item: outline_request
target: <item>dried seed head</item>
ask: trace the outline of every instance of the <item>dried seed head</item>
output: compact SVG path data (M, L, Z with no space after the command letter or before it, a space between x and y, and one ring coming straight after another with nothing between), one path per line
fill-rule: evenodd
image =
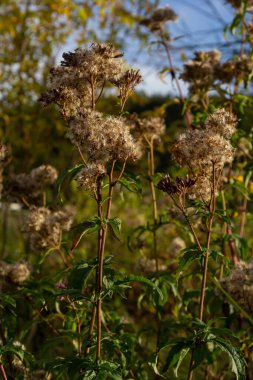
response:
M243 3L239 0L226 0L226 2L234 7L234 8L239 9L240 9L240 8L242 4ZM253 10L253 0L248 0L244 3L246 3L247 10L252 12Z
M176 238L173 238L169 245L168 251L173 255L180 253L180 251L186 248L186 244L184 240L183 239L179 237L174 237Z
M175 181L172 180L169 175L165 175L160 181L157 186L157 188L165 192L170 195L175 194L179 196L186 193L190 187L192 187L196 181L196 179L194 178L189 178L188 176L185 178L176 177Z
M153 21L158 22L162 22L175 21L178 19L178 15L168 6L164 6L166 7L160 7L154 10L153 14L151 17Z
M212 192L212 188L213 184L212 183L212 179L210 173L202 173L200 176L199 174L195 183L191 188L189 191L188 195L190 199L199 199L203 201L204 203L208 204L211 200ZM216 191L216 196L217 194L217 189Z
M3 261L0 261L0 277L7 277L9 273L10 272L12 267L11 268L11 264L9 264Z
M136 116L138 115L133 115L129 122L133 124L133 133L135 137L139 139L140 137L145 142L147 138L147 140L160 141L161 137L165 132L166 128L165 120L163 118L157 117L143 118L141 119Z
M12 265L11 269L8 275L11 281L15 284L19 284L19 285L23 283L30 277L31 273L31 265L24 261L19 261Z
M57 247L61 241L62 230L69 230L72 224L74 215L71 211L67 209L53 212L46 208L42 207L38 208L34 206L30 208L30 209L26 218L24 226L24 232L29 233L32 251L40 251L47 248Z
M237 120L236 116L232 113L223 108L221 109L217 109L213 114L209 115L205 122L205 125L206 129L211 131L216 134L220 134L222 136L227 139L230 139L235 131L236 131Z
M214 75L215 79L217 79L222 83L231 83L234 79L237 84L243 81L247 83L249 76L252 75L253 69L253 59L252 55L242 55L233 59L233 60L218 64L215 66Z
M155 259L150 259L145 257L141 257L137 262L135 266L135 270L142 273L147 274L152 274L156 273L156 263ZM158 267L159 271L166 271L167 268L166 265L162 264L163 263L158 263Z
M140 148L137 142L135 142L124 118L111 116L109 117L104 117L102 113L94 111L89 110L70 121L69 136L72 142L73 143L84 147L88 155L93 161L106 162L112 159L121 160L131 159L134 160L139 158L141 154Z
M195 173L212 171L213 164L215 164L216 169L222 169L225 164L232 162L234 154L234 150L229 141L219 134L214 133L211 131L194 129L180 135L177 141L172 148L172 153L176 161L182 166L187 166Z
M42 193L46 188L54 183L58 177L58 173L56 169L50 165L43 165L34 169L28 174L22 173L14 175L11 175L6 183L5 190L7 197L16 201L20 202L22 197L24 197L28 200L30 204L36 204L38 203Z
M241 262L233 268L229 276L219 281L221 285L236 301L240 306L250 313L253 313L253 263Z
M106 167L102 164L98 162L94 162L96 163L91 163L89 164L84 168L80 171L77 177L77 181L79 186L82 187L88 191L93 192L97 190L98 181L100 181L106 174Z
M124 68L122 57L124 55L111 44L107 44L93 43L89 49L84 49L78 48L73 52L63 53L63 60L61 61L61 65L68 68L75 69L79 70L83 78L89 80L92 78L97 81L112 80L121 75Z
M211 51L207 52L202 51L198 51L194 53L195 57L194 59L189 61L184 65L184 69L180 77L180 78L184 80L190 84L189 90L190 94L194 94L195 95L200 92L204 92L208 91L213 83L214 79L214 74L216 66L219 62L221 57L220 51L216 50Z
M164 6L166 7L160 7L155 9L150 17L144 19L139 23L149 28L152 32L160 32L164 30L164 26L166 22L175 22L178 18L177 14L168 6Z
M135 70L131 69L125 72L117 79L115 79L111 81L119 90L119 97L124 103L132 93L137 85L141 83L142 82L142 78L140 74L139 70Z

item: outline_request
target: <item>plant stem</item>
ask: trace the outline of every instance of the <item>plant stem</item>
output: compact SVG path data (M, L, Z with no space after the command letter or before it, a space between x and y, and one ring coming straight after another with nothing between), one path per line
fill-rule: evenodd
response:
M114 167L116 162L115 159L112 163L111 169L109 175L109 186L107 206L106 215L106 222L104 226L103 224L100 245L100 250L98 259L99 261L98 265L97 288L97 340L96 355L96 359L99 360L101 356L101 341L102 335L101 322L102 306L102 302L100 297L103 286L103 261L105 246L107 231L107 221L110 217L113 190L115 183L113 180L113 175Z
M172 79L174 79L176 83L177 88L182 105L183 107L185 100L181 87L175 71L174 66L170 52L169 44L168 43L164 36L161 36L161 41L163 46L164 46L168 59L171 72ZM191 129L191 121L190 114L188 108L186 108L185 113L185 120L187 128Z
M243 204L242 209L242 213L240 227L240 237L243 237L244 235L244 230L246 221L247 209L248 201L247 196L244 196ZM249 183L252 174L250 171L245 180L245 187L247 187Z
M8 378L7 378L2 362L0 365L0 372L3 380L8 380Z
M210 246L211 240L213 220L216 207L216 193L217 183L215 177L215 165L213 162L213 169L212 188L211 199L209 208L210 214L208 225L207 239L206 246L206 250L204 256L204 261L202 278L201 289L200 301L199 310L199 319L203 322L204 307L205 295L206 291L206 287L208 268L208 263ZM193 369L192 369L194 362L193 355L194 351L192 349L192 354L189 369L187 380L192 380L193 374Z
M77 350L79 355L81 356L82 352L81 337L81 324L80 319L78 315L78 311L77 309L74 301L70 299L69 295L67 298L69 302L75 313L76 325L78 337L77 339L78 341L78 348Z
M96 317L96 305L94 305L92 311L92 317L90 323L89 331L88 335L87 342L85 349L85 355L87 355L88 354L90 350L90 346L91 340L93 334L94 328Z
M155 188L154 181L155 168L154 163L154 145L153 140L152 138L149 142L147 139L149 145L148 160L148 171L150 187L152 200L153 222L154 226L153 233L153 254L155 259L156 267L156 272L158 275L159 269L159 265L157 249L157 241L156 226L158 218L157 204Z

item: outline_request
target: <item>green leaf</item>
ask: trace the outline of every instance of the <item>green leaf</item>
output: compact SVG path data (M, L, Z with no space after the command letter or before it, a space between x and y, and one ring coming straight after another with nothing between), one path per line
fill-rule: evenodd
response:
M100 227L101 229L102 223L99 217L95 216L94 217L80 223L72 227L71 229L73 236L71 250L72 251L76 248L85 234L90 234L94 233L99 230Z
M203 252L196 248L192 248L190 249L185 249L182 254L179 260L179 265L176 273L177 277L178 278L183 269L191 264L193 261L198 260L203 256Z
M72 269L68 277L68 280L69 288L75 289L79 289L79 290L83 289L86 285L91 275L95 270L97 266L97 263L93 260L90 264L88 261L84 261L80 264L79 264Z
M158 355L156 354L154 355L149 359L148 364L153 368L154 372L157 376L159 376L165 379L165 377L161 374L160 373L157 366L158 364Z
M176 378L178 375L178 370L182 362L187 355L189 353L190 349L189 347L182 349L179 356L177 364L174 370Z
M244 380L246 379L245 374L245 361L243 356L241 350L235 347L229 342L221 338L217 337L211 341L215 342L215 346L228 355L231 366L231 371L236 375L236 379L239 380Z
M115 217L108 220L107 223L114 237L118 240L120 240L119 238L121 231L121 220L117 217Z
M142 186L139 177L131 173L125 173L123 177L119 180L119 183L128 190L135 193L140 194L142 193Z
M163 373L167 372L170 368L176 366L175 369L175 374L177 377L178 370L183 360L186 356L190 350L189 343L187 342L179 342L179 343L173 346L170 351L165 364L162 371Z
M26 362L29 366L30 365L34 362L34 358L31 354L26 351L20 346L15 345L10 343L9 343L1 347L0 348L0 357L3 356L7 355L11 353L17 356L22 362Z
M77 174L83 167L84 169L84 164L79 164L73 167L74 168L67 169L61 173L56 182L58 196L60 195L62 186L65 180L68 179L68 182L72 182L71 181ZM62 197L61 199L60 197L61 202L63 201Z
M210 352L208 349L206 342L201 342L194 348L193 353L193 364L192 369L194 369L201 365L203 361L207 358L210 358Z
M157 292L161 299L163 299L163 294L162 292L156 284L149 279L145 277L136 275L131 275L124 278L126 279L118 281L117 280L116 284L123 284L133 282L138 282L146 284L151 287Z

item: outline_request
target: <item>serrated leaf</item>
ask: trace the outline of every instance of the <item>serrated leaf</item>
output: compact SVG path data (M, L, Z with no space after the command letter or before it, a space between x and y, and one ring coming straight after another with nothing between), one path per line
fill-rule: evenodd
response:
M108 225L114 237L118 240L120 240L119 238L121 231L121 220L117 217L113 217L115 218L110 218L107 222Z
M215 346L219 348L228 355L231 366L231 370L235 375L237 380L244 380L246 379L245 374L245 362L244 358L240 349L236 348L229 342L221 338L216 337L216 338L212 340L215 344Z

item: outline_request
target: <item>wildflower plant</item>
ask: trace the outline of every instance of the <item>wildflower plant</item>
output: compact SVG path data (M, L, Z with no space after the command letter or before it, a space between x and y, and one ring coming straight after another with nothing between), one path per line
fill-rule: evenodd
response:
M95 43L89 49L78 49L74 52L64 53L60 67L51 70L48 91L40 97L45 106L52 102L56 103L68 126L68 136L80 155L82 166L76 177L79 188L91 193L97 204L97 216L93 220L94 226L98 231L96 283L96 289L85 353L89 353L96 319L97 334L96 341L96 360L101 359L103 279L104 256L108 226L114 230L120 228L120 221L116 218L111 218L111 208L114 188L121 179L123 175L127 161L133 162L141 157L141 147L133 137L126 119L123 115L125 103L137 84L142 80L138 71L125 69L121 53L111 45ZM113 85L119 90L120 108L118 116L106 115L96 110L97 103L102 95L104 88L109 83ZM105 185L108 190L107 197L103 198ZM82 234L90 227L88 222L84 227Z
M149 7L142 18L133 18L137 25L152 36L152 45L165 55L165 67L161 67L161 76L168 73L177 90L175 97L148 110L138 104L136 113L133 93L142 80L139 70L128 68L120 50L110 43L96 43L63 54L61 63L50 70L46 91L39 97L49 120L57 108L61 118L71 158L65 171L40 161L26 170L16 173L9 144L0 144L0 190L3 221L1 228L0 293L0 377L5 380L55 379L100 380L207 379L252 380L252 292L253 268L251 257L253 248L252 233L252 165L253 159L252 100L248 92L252 78L252 1L227 1L235 12L235 16L224 32L241 40L240 51L229 58L217 49L192 52L179 69L174 64L173 37L168 27L179 18L171 7ZM170 116L174 106L179 107L176 123ZM188 95L182 91L181 80L188 85ZM120 232L124 223L124 235Z

